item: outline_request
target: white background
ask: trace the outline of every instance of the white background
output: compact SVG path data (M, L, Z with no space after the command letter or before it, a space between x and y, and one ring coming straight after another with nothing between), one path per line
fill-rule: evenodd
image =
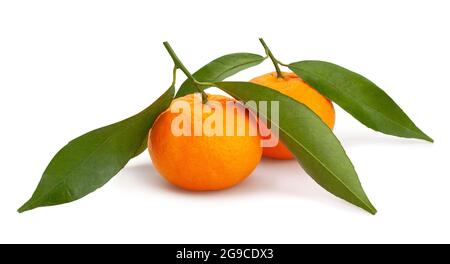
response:
M1 1L0 8L0 111L2 120L0 142L0 242L84 242L215 243L406 242L450 242L450 175L448 171L449 135L449 39L450 11L448 1L196 1L90 1ZM382 135L366 128L337 107L336 133L354 164L366 191L379 212L373 216L330 195L309 178L295 161L282 162L263 160L251 177L234 189L210 193L192 193L181 191L167 184L153 168L147 154L143 154L98 191L74 203L17 214L16 209L29 198L52 156L71 139L87 131L122 119L139 111L151 103L167 88L171 80L172 62L162 46L163 41L168 40L188 67L193 71L222 54L242 51L264 54L257 39L264 37L277 57L286 63L304 59L320 59L334 62L364 75L386 90L423 130L435 139L434 144ZM234 80L246 80L273 70L270 61L230 78Z

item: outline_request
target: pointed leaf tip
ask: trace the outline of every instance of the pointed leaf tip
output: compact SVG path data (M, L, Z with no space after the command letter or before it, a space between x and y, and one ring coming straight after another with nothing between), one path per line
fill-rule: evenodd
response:
M287 65L291 70L322 94L340 106L363 124L370 128L383 133L400 137L422 139L433 143L433 139L420 130L414 123L390 96L375 84L363 76L335 64L322 61L301 61Z
M198 70L193 75L198 81L207 82L216 82L221 81L239 72L259 64L265 60L265 57L261 56L257 54L247 53L232 53L220 57L210 62ZM191 80L186 80L180 87L176 95L177 98L188 94L194 93L196 90Z
M81 198L104 185L126 165L128 161L144 150L143 143L147 141L148 132L159 114L168 108L174 96L174 86L172 85L167 91L145 110L134 116L114 124L94 130L71 141L56 154L46 169L35 191L30 199L16 211L20 213L40 207L56 205L71 202Z
M377 211L368 198L365 193L353 165L344 150L339 141L328 127L320 118L305 105L273 89L252 83L246 82L219 82L214 85L221 89L237 99L246 102L251 101L257 103L247 105L252 110L258 113L260 117L271 122L271 126L279 128L279 132L280 138L283 142L295 156L300 164L311 177L320 185L329 192L373 214ZM272 111L260 113L258 108L259 102L272 102L277 101L279 105L279 122L273 122L270 116L266 115Z

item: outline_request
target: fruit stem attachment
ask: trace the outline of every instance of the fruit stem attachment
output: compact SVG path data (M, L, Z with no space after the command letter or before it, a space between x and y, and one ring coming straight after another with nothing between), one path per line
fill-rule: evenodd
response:
M283 76L279 66L279 62L278 61L274 56L269 48L263 39L264 38L259 38L260 41L264 48L267 55L271 60L273 64L275 67L277 74L277 78L283 78Z
M200 84L193 76L184 65L178 57L170 45L166 40L163 44L171 57L175 65L175 69L180 69L186 76L189 80L191 80L193 84L199 93L201 93L202 98L202 102L205 103L207 102L207 96Z

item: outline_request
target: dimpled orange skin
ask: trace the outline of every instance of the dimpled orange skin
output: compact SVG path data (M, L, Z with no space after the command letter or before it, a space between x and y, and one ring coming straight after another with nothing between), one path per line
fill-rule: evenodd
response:
M227 136L225 127L226 121L224 109L223 121L224 129L223 135L203 136L194 136L194 124L191 125L191 135L174 136L171 130L171 122L180 113L171 113L170 107L157 118L150 132L148 145L151 158L154 166L164 178L174 185L187 190L200 191L220 190L234 186L249 176L259 163L262 155L262 149L258 132L253 137L249 132L249 126L256 126L255 122L251 123L248 111L242 112L234 111L234 122L243 121L246 126L244 135L238 136L235 127L233 136ZM200 104L200 109L207 110L209 104L203 104L191 94L174 100L171 105L178 101L183 100L190 104L191 114L179 111L186 115L190 115L192 121L194 117L194 104ZM235 99L219 95L208 95L208 102L217 102L225 108L226 102ZM212 113L201 114L202 123Z
M312 110L332 129L333 129L335 122L335 111L332 102L302 80L295 73L289 72L283 72L282 74L283 78L277 78L277 72L272 72L252 79L251 82L271 88L280 92L306 105ZM264 156L277 159L294 159L293 155L283 143L279 142L275 147L264 147L263 152Z

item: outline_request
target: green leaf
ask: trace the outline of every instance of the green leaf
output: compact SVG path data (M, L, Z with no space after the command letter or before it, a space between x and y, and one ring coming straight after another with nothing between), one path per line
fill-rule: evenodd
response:
M366 126L380 132L391 135L408 138L414 138L421 139L433 142L431 138L419 129L398 105L394 101L391 97L371 81L360 75L337 65L331 63L320 61L301 61L288 65L290 69L325 96L339 105Z
M194 78L198 81L205 82L214 82L221 81L241 71L257 65L265 60L265 58L259 55L250 53L235 53L222 56L212 61L203 67L193 74ZM192 93L197 92L193 83L191 80L187 79L181 86L176 95L177 98Z
M376 210L367 197L362 187L357 174L350 160L347 156L339 141L328 127L321 120L318 116L307 107L293 99L274 90L260 85L246 82L219 82L214 85L221 89L237 99L244 102L253 101L257 103L267 101L269 106L271 101L279 101L279 123L273 122L270 117L262 112L258 114L271 122L272 126L279 126L279 135L281 140L295 156L301 165L310 176L320 185L328 191L337 196L375 215ZM250 104L248 107L255 112L259 110ZM267 113L271 112L270 108Z
M33 195L18 211L22 212L39 207L56 205L71 202L81 198L107 183L116 174L134 157L145 149L142 143L146 141L148 133L154 121L160 113L169 107L174 95L174 87L172 86L150 106L138 114L122 121L102 128L97 129L75 139L59 151L47 167Z

